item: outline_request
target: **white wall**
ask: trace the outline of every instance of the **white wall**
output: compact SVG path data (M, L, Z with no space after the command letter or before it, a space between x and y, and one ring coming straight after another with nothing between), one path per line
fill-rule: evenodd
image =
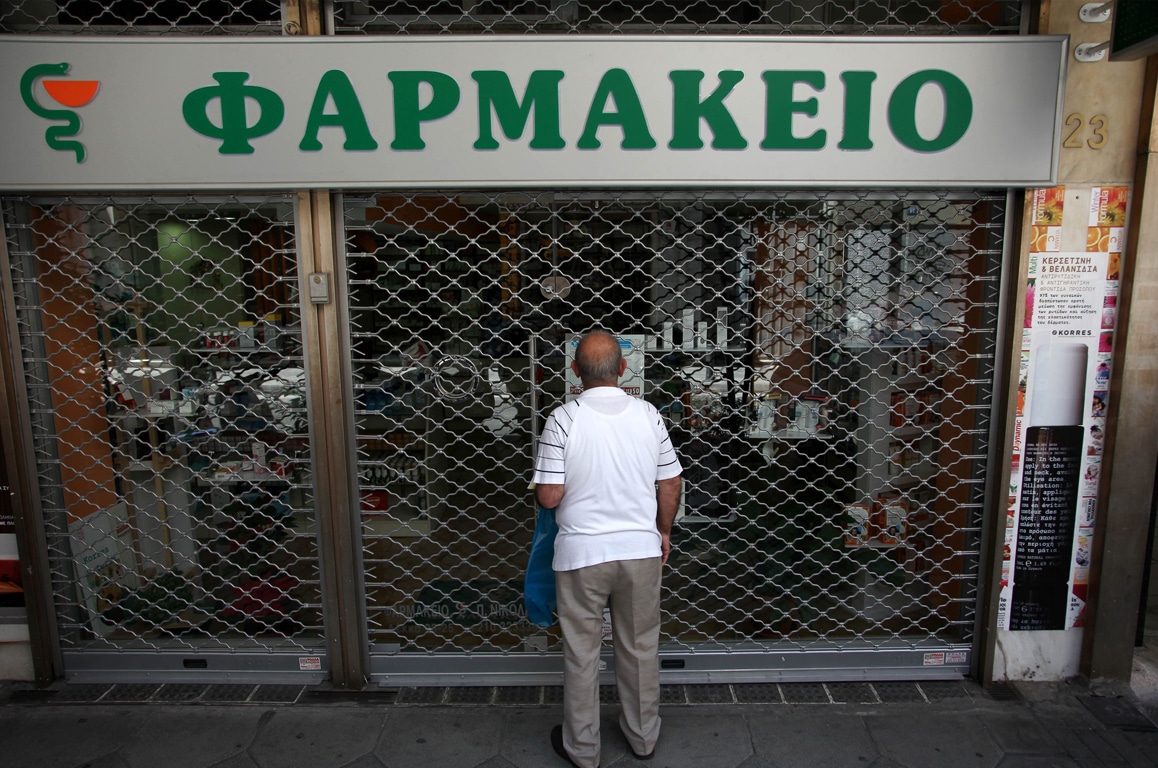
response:
M0 624L0 680L7 681L30 681L34 679L33 664L28 626L24 624Z

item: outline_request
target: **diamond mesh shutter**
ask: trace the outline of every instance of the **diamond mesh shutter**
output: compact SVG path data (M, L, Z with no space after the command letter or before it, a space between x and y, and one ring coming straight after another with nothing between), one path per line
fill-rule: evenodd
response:
M0 32L24 34L182 35L219 34L245 35L282 34L282 4L277 0L237 0L233 2L184 0L8 0L0 0Z
M322 625L291 200L287 198L112 198L5 199L4 211L43 513L63 651L123 650L173 651L305 649L321 645Z
M1022 0L758 0L629 3L619 0L511 0L492 2L473 0L439 0L431 3L408 0L325 0L321 8L337 34L545 33L644 34L710 33L723 34L1017 34L1022 19ZM26 34L208 34L255 35L283 33L284 9L277 0L245 0L241 2L182 0L5 0L0 3L0 32Z
M349 199L346 214L360 493L366 539L368 618L375 649L420 654L549 648L558 638L535 632L512 613L512 587L530 531L525 488L537 426L566 390L559 372L568 333L597 323L639 338L646 367L645 394L667 410L689 469L681 549L665 593L665 640L675 649L804 648L916 648L923 639L969 647L972 627L993 356L1003 198L984 195L731 195L607 194L570 199L541 195L390 194ZM226 204L203 199L5 200L49 539L64 650L117 648L310 647L321 645L317 557L307 523L274 542L187 541L166 523L185 502L169 498L195 451L154 462L149 428L125 438L110 384L93 382L92 371L115 369L114 350L134 346L124 329L91 339L132 312L82 308L102 279L101 208L140 223L126 239L139 272L167 211L198 219ZM611 0L440 1L322 0L322 14L333 34L831 34L874 35L1018 34L1026 14L1023 0L734 0L628 3ZM294 33L279 2L0 0L0 34L251 35ZM127 583L145 619L106 633L94 630L89 594L108 587L104 576L81 584L68 531L70 492L94 509L108 499L162 501L120 533L144 579ZM198 567L195 585L164 581L150 594L141 591L174 561L250 558L256 546L297 564L294 621L222 622L187 628L165 617L191 600L226 599L239 582ZM299 421L284 428L293 521L313 520L311 481L298 385L290 381L276 401L253 399ZM154 308L142 312L147 343L170 340L180 366L205 358L193 336L166 335L196 314L166 318ZM52 358L56 318L99 317L76 328L76 361ZM210 507L238 502L225 518L262 520L265 507L210 483ZM276 198L234 202L282 228L288 221ZM202 444L213 457L245 462L245 446L220 435ZM265 236L211 236L209 242L246 257ZM906 515L900 545L880 540L902 511L881 494L901 494ZM241 305L224 295L202 307L228 318ZM297 330L293 299L282 316L286 345ZM915 344L882 343L880 334L916 334ZM66 250L77 255L48 268L37 260ZM298 351L282 345L280 365L299 366ZM225 421L249 430L245 404ZM89 522L98 545L110 535ZM42 268L61 279L40 285Z
M472 0L442 0L422 3L409 0L333 0L333 23L336 34L522 34L526 33L663 34L945 34L1017 34L1023 3L1019 0L809 0L705 0L635 3L616 0L511 0L491 2Z
M644 394L664 415L685 468L685 490L663 597L665 648L693 653L724 649L915 649L930 641L967 648L972 641L991 396L1004 195L940 194L591 193L585 194L387 194L345 198L345 223L370 640L376 649L405 654L542 651L558 647L557 630L540 630L522 617L520 581L534 524L528 484L537 430L548 413L568 396L567 346L575 333L601 326L633 343L629 360Z

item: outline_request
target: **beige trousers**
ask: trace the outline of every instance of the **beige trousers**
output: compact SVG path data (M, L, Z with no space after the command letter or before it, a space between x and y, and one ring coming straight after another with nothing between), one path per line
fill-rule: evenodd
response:
M638 560L613 561L570 571L556 572L557 604L564 646L564 707L563 744L575 763L586 768L597 768L600 758L599 664L604 606L610 605L612 624L616 680L621 708L620 727L636 754L648 754L654 749L660 731L658 655L661 558Z

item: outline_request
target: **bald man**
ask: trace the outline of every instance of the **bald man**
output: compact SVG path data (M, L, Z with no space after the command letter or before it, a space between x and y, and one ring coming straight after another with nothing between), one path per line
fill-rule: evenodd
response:
M539 504L555 509L558 526L553 562L556 578L558 611L564 647L564 722L550 732L555 752L574 767L596 768L601 758L598 678L603 609L611 606L616 679L621 707L619 725L635 758L651 759L660 732L658 659L660 576L670 551L670 535L679 500L682 471L662 419L654 407L623 392L617 385L626 368L618 340L608 332L594 330L579 341L572 367L584 385L580 397L552 411L543 429L533 479Z

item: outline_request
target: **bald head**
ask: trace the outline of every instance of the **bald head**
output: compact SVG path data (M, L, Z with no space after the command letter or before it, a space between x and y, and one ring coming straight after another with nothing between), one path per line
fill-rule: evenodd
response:
M616 386L625 366L618 340L611 334L605 331L592 331L585 335L577 345L574 367L585 388L600 386Z

